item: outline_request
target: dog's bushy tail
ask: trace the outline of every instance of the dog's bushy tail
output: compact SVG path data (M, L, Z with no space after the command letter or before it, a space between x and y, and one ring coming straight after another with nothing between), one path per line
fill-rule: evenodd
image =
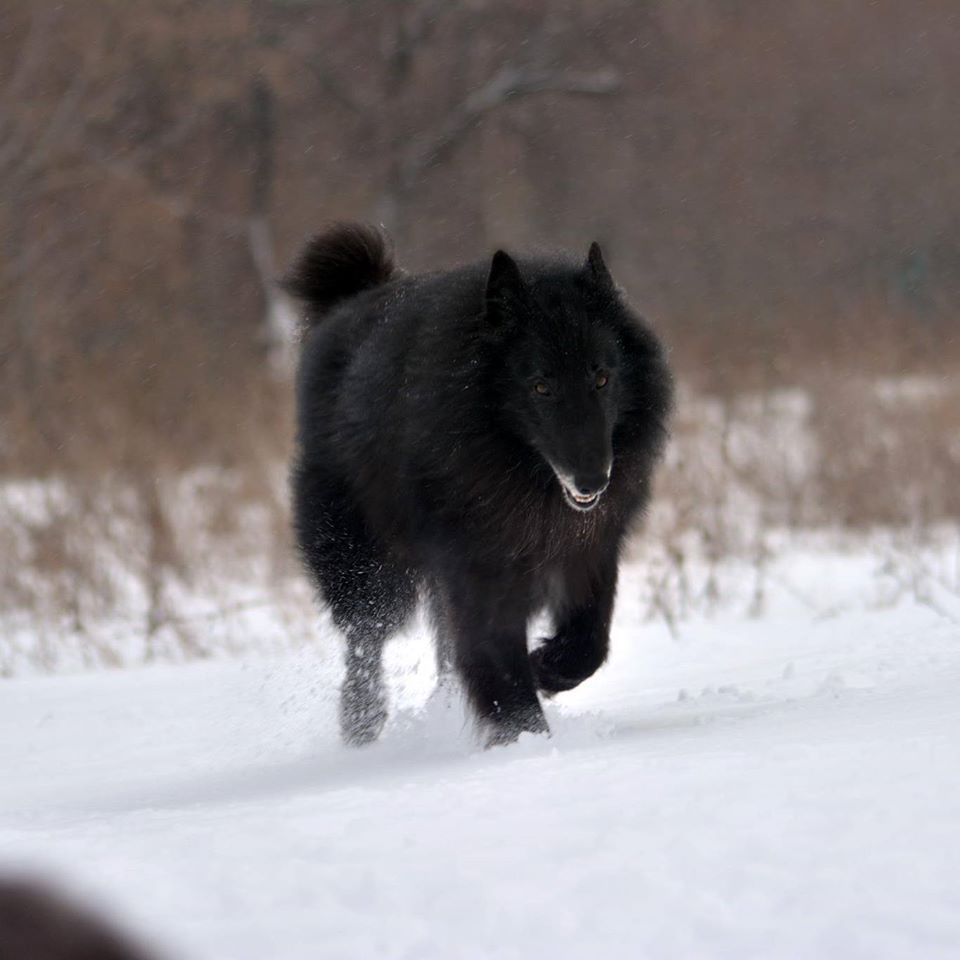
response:
M394 276L394 264L392 252L384 235L374 227L355 223L338 223L310 240L282 284L287 292L307 305L306 322L308 327L315 325L337 304L361 292L384 284Z

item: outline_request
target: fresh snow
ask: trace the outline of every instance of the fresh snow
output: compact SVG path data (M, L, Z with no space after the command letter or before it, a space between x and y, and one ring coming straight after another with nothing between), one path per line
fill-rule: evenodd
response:
M791 554L768 569L761 609L748 610L749 570L743 571L745 605L666 625L648 620L647 571L640 563L628 569L621 587L610 662L596 677L548 706L552 738L525 737L513 747L481 751L457 696L437 690L426 628L419 623L389 649L394 715L381 743L355 752L340 746L335 729L338 644L326 631L310 654L0 681L0 859L3 871L39 873L99 904L172 957L188 960L315 960L319 958L738 958L957 958L960 951L960 603L941 577L937 593L902 578L885 585L871 558L810 550Z

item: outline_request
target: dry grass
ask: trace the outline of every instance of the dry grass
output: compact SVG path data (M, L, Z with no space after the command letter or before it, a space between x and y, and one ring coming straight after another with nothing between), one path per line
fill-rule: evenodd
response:
M268 612L273 632L301 639L310 620L309 590L297 567L288 526L286 464L291 448L291 387L249 364L211 360L208 345L194 341L144 382L140 368L79 367L26 399L6 424L7 477L0 500L0 550L7 559L0 574L6 637L0 651L0 672L30 664L40 669L202 656L258 645L256 618ZM722 570L733 558L749 581L751 610L762 611L770 562L790 534L814 529L865 531L882 525L921 537L960 516L960 379L936 368L922 376L892 378L820 363L797 372L788 387L764 370L739 377L750 389L704 392L688 386L681 391L672 444L658 480L655 506L635 549L646 565L649 614L675 624L692 613L711 611L725 601ZM903 583L920 582L904 565L902 553L879 564Z
M15 365L18 383L4 383L5 413L0 431L0 550L8 561L0 569L0 594L10 637L0 655L0 672L12 658L50 669L70 647L69 662L80 665L126 662L123 637L115 644L116 623L142 641L136 657L147 659L206 655L214 650L204 618L195 626L184 610L186 595L196 608L205 589L212 605L234 602L218 595L224 581L243 579L236 563L255 564L263 598L294 569L287 519L284 467L292 443L291 386L270 377L261 358L245 344L175 329L156 333L120 348L87 355L47 346L59 363Z
M841 383L829 383L813 390L814 402L811 427L820 451L816 478L822 516L849 528L879 525L926 528L960 515L960 377L888 380L877 383L852 378Z
M763 610L770 561L790 538L808 531L828 531L839 536L864 536L880 528L896 532L901 542L921 548L956 523L960 507L960 377L942 373L906 378L878 378L836 368L828 374L821 366L801 386L710 398L682 391L668 458L659 478L653 511L634 551L646 563L650 614L672 625L692 612L712 612L724 599L719 570L732 559L739 563L752 587L751 611ZM905 561L912 553L908 545L878 555L878 575L897 575L899 583L925 583L933 593L948 591L950 578L912 569Z

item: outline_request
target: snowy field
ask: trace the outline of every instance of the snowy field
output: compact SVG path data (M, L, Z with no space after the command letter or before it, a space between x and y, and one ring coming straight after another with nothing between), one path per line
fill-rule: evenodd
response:
M922 583L878 576L874 556L812 548L785 552L768 569L762 610L728 607L711 617L688 617L671 628L648 620L644 567L628 569L620 594L611 661L599 675L548 707L554 735L487 752L477 750L457 698L432 692L435 680L426 632L418 625L389 651L395 715L381 743L352 753L337 743L335 716L339 648L328 636L314 654L0 680L0 866L50 876L104 907L172 957L196 960L387 958L909 958L960 957L960 615L954 570Z

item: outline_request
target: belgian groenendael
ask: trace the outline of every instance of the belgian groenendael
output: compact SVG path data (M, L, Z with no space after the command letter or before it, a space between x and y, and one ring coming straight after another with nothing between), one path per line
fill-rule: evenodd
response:
M606 660L620 549L630 524L649 499L651 475L664 444L672 394L671 378L660 343L615 287L596 243L582 263L494 254L491 261L415 277L398 274L381 233L360 225L342 224L310 241L285 284L307 307L298 383L298 456L293 473L295 527L301 553L347 642L346 676L341 693L340 723L346 741L357 744L376 739L386 718L381 659L384 643L408 618L422 593L430 604L438 637L438 661L458 673L488 744L511 742L523 731L548 731L538 696L571 689L593 674ZM528 653L527 623L545 608L553 619L555 634Z

